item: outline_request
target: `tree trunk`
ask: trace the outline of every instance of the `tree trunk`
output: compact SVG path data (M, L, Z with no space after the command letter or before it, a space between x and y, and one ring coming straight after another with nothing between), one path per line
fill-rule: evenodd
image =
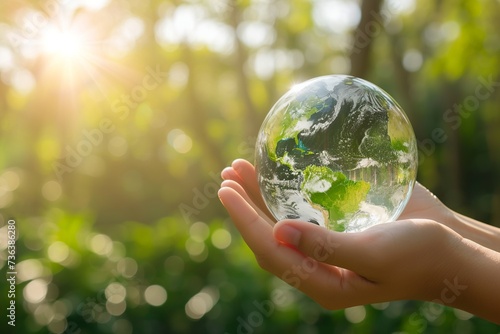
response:
M354 33L354 42L350 57L351 63L351 75L365 79L371 67L370 63L372 44L374 40L383 28L379 13L383 0L364 0L361 5L361 19Z
M245 132L247 137L256 135L259 124L255 121L256 110L250 95L248 79L244 71L244 67L248 57L245 47L235 33L235 44L236 48L234 53L236 63L235 70L237 78L238 92L244 107L246 125ZM230 19L231 25L236 33L240 19L240 10L236 2L231 11L231 15Z

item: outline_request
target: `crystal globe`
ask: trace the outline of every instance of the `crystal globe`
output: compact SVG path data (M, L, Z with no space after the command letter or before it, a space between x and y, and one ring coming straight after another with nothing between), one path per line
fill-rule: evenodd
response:
M343 75L331 75L312 79L295 86L277 101L265 119L259 132L256 145L256 167L259 186L266 205L277 220L288 219L299 219L320 225L334 231L357 232L376 224L396 220L410 198L417 172L417 145L412 127L405 113L395 100L380 88L371 83L356 77Z

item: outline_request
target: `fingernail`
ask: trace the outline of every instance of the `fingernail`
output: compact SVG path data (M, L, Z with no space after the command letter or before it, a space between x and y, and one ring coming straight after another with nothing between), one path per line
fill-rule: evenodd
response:
M285 226L280 226L277 232L277 238L281 241L287 244L295 246L298 246L301 236L302 232L295 228L287 225L283 225Z

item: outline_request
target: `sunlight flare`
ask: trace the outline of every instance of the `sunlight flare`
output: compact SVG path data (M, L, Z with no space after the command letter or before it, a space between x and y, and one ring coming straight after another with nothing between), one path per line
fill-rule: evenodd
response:
M81 33L73 30L66 30L66 31L50 28L43 33L41 40L42 49L44 53L68 60L73 60L81 57L84 53L86 48L85 46L86 42Z

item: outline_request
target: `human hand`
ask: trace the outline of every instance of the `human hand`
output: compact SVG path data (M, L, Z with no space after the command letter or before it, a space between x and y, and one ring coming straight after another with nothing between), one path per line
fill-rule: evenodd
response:
M413 189L410 199L398 219L403 220L401 219L423 218L430 219L441 223L451 228L451 223L453 216L453 212L447 207L430 191L418 182L416 182Z
M416 182L410 199L398 219L400 220L415 219L428 219L439 223L453 230L462 236L479 244L490 249L500 252L500 229L454 212L442 203L439 199L420 183ZM246 160L239 159L234 161L231 167L226 168L222 172L223 179L238 183L243 189L250 202L263 217L270 223L277 222L267 208L260 193L254 166Z
M321 305L329 309L338 309L363 304L402 299L432 300L438 297L445 279L451 280L459 274L458 266L452 265L459 262L462 248L461 236L445 226L429 219L409 219L387 224L378 225L359 233L338 233L310 223L294 220L281 221L277 223L267 209L260 194L254 168L248 161L238 160L222 172L223 181L219 196L245 241L254 253L260 266L308 295ZM419 211L416 204L413 211L408 210L407 215Z
M412 192L411 198L403 211L399 217L398 220L416 218L420 219L424 218L436 221L450 228L461 235L461 236L481 245L497 252L500 252L500 229L491 225L486 224L458 213L450 209L441 202L438 198L422 185L417 182Z

